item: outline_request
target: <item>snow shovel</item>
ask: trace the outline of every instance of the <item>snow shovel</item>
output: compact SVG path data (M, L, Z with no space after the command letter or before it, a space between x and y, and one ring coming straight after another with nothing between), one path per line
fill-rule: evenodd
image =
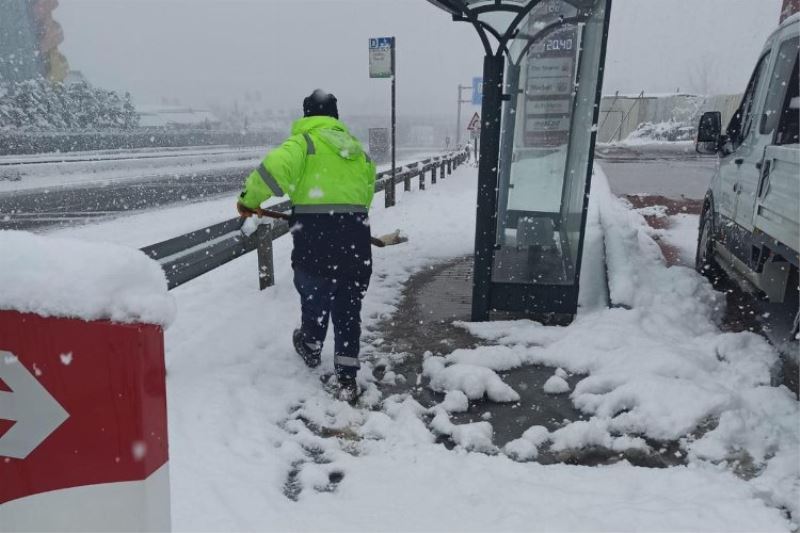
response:
M399 229L394 232L378 237L371 236L370 239L373 246L380 247L391 246L403 243L408 241L408 239ZM260 208L251 211L258 216L278 219L283 220L289 220L290 215L286 213Z

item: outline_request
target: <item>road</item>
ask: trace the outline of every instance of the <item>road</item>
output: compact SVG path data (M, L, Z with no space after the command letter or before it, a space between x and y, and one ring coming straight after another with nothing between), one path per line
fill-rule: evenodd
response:
M194 148L186 149L102 153L65 154L61 157L45 154L30 156L12 156L0 158L0 229L33 230L54 226L64 226L83 223L101 218L111 218L126 213L235 194L241 187L246 176L258 163L262 149L228 149L224 147ZM420 153L419 149L398 149L400 164L430 157L429 153Z
M0 194L0 229L19 229L28 230L57 225L65 226L85 222L104 217L113 217L125 212L157 208L179 203L212 198L238 190L252 168L248 167L228 172L193 175L163 176L140 181L68 188L60 188Z
M696 153L692 145L685 143L676 143L672 145L618 146L600 146L596 151L596 159L607 175L612 192L620 196L641 194L662 196L673 199L687 198L694 199L704 198L709 182L717 166L717 156L702 156Z
M72 225L131 211L162 207L182 202L197 201L235 192L259 157L256 149L232 149L224 147L196 148L98 152L55 155L13 156L0 158L0 229L20 229L31 230L56 225ZM716 160L696 155L688 144L675 147L660 145L642 147L600 146L597 151L597 160L606 171L612 190L618 195L657 194L672 198L702 198ZM19 184L13 181L14 172L22 174ZM416 155L401 151L401 157L408 158Z

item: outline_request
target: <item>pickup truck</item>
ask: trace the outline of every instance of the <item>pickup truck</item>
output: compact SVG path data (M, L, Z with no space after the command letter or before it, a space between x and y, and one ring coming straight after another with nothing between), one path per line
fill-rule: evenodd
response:
M796 355L798 334L798 271L800 264L800 140L799 132L800 102L798 71L798 53L800 49L800 13L787 18L767 40L736 112L723 133L720 112L707 112L701 116L697 138L697 152L719 155L719 165L706 194L700 221L695 269L711 278L722 272L742 286L777 304L793 329L784 340Z

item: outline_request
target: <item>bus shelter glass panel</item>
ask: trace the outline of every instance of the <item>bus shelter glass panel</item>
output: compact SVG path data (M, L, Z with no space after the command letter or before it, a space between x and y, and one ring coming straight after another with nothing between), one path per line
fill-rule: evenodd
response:
M586 203L587 170L593 135L594 112L604 34L605 0L545 0L534 8L523 23L520 33L512 44L506 78L512 98L504 104L498 191L498 222L492 281L498 283L561 285L575 285L579 266L578 251L581 243Z

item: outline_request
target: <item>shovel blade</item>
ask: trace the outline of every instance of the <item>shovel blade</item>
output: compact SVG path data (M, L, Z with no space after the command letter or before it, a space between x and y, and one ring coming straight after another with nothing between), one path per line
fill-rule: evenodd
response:
M399 229L394 232L378 237L378 241L379 240L384 243L385 246L391 246L400 244L408 242L408 237L404 234Z

